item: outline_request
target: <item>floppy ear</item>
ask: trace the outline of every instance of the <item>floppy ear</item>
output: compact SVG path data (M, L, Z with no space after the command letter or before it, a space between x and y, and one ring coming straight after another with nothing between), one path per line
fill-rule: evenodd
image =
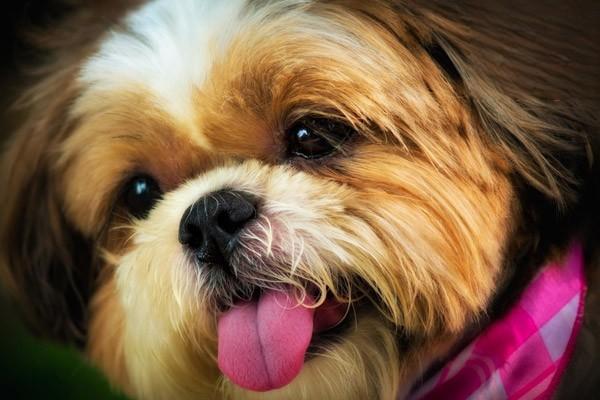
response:
M33 328L39 333L59 340L81 344L85 338L86 315L87 303L95 276L93 247L90 239L82 236L67 220L63 211L62 195L59 191L61 175L54 168L57 149L76 122L69 119L69 107L78 94L77 77L82 61L92 53L103 33L124 15L129 8L137 4L138 0L125 1L113 0L76 5L60 0L43 9L56 11L50 27L31 26L26 30L24 47L28 50L27 56L35 68L28 71L37 82L22 97L19 104L25 119L20 129L13 134L0 159L0 276L1 282L21 307Z
M17 302L35 331L51 338L80 344L84 337L87 299L92 280L92 253L90 244L66 221L57 182L60 177L52 170L54 149L69 130L66 111L73 94L68 68L64 75L54 76L44 81L32 90L29 101L32 105L28 111L25 124L14 135L3 153L0 176L0 276L9 293Z
M441 69L471 110L487 143L495 148L499 157L509 166L518 204L514 210L520 215L506 254L506 265L519 268L514 277L505 281L506 289L517 293L548 255L549 248L568 245L575 232L583 232L594 209L599 166L594 161L600 153L600 120L596 117L600 102L600 74L599 63L600 45L582 29L572 29L562 20L542 19L521 9L478 2L471 7L462 7L434 1L419 9L422 19L415 23L412 32L428 55ZM504 296L500 287L497 296L501 302ZM496 304L498 311L504 304Z
M498 156L498 163L504 161L516 183L534 191L557 207L564 208L577 201L581 172L589 168L589 160L594 144L590 144L591 133L599 130L597 114L600 71L597 67L597 59L600 49L597 43L580 31L565 31L565 25L558 20L542 20L539 15L516 8L478 2L452 2L434 0L410 2L385 0L377 2L359 2L352 3L357 10L394 35L418 56L429 58L440 70L454 87L457 94L469 108L483 138ZM384 7L371 7L375 3Z
M595 91L598 87L597 53L600 48L580 31L565 31L565 26L552 21L542 21L539 16L498 6L464 8L432 4L420 10L425 25L414 29L423 47L456 86L458 93L467 100L490 144L495 145L512 167L517 182L534 190L561 207L567 207L577 200L582 176L589 167L591 149L595 144L590 141L591 133L598 130L598 121L593 110L599 105Z

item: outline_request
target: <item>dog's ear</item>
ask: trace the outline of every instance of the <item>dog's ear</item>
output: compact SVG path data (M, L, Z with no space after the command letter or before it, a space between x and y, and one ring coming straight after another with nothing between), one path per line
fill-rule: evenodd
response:
M33 329L44 336L71 343L81 343L84 337L87 298L92 278L92 254L90 244L66 221L59 191L59 177L53 168L55 150L70 128L66 110L73 97L72 67L65 67L62 73L45 79L30 92L24 125L13 136L3 152L0 174L0 275L3 284L22 310Z
M537 192L556 206L565 208L578 198L579 171L589 165L590 146L589 133L599 130L596 114L600 76L597 60L600 49L597 43L580 31L565 31L565 25L558 20L544 20L524 7L511 8L479 2L424 1L406 2L384 0L375 2L352 2L360 13L391 34L418 57L428 58L447 79L468 108L484 140L507 166L516 182Z
M566 207L577 198L584 169L589 168L591 151L590 133L598 130L598 120L593 111L598 105L597 91L600 73L597 67L599 46L581 31L567 31L564 25L552 20L547 21L523 10L511 10L498 6L457 7L442 3L431 2L416 11L421 16L412 28L422 47L455 86L458 94L467 101L488 142L511 164L516 180L531 188L558 205Z
M533 269L543 262L551 245L566 245L576 231L581 231L588 222L594 200L593 193L598 181L598 165L594 161L600 153L600 122L596 111L600 106L600 45L589 33L594 29L576 29L578 22L566 14L559 19L539 18L539 14L531 13L535 6L523 4L512 7L476 2L471 7L432 1L415 11L421 17L413 24L412 31L425 52L441 69L470 110L485 142L508 168L521 212L520 222L514 228L511 247L506 253L512 260L506 263L521 266L519 273L522 285L528 280L523 267L527 262ZM511 288L520 287L511 280Z
M43 335L63 341L80 344L85 340L86 314L88 298L95 278L93 240L86 238L75 229L65 216L60 172L56 168L58 148L77 122L69 118L69 108L78 95L77 78L82 61L94 51L98 39L139 0L124 1L116 0L76 5L59 0L45 7L39 26L31 26L28 19L23 33L25 60L18 60L18 64L37 66L27 69L27 76L36 82L21 97L17 104L23 124L10 138L0 160L0 282L21 307L33 328Z

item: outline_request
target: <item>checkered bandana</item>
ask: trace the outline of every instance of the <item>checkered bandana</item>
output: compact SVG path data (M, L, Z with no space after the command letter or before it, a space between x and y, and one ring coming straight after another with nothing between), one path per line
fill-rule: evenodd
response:
M586 287L584 278L582 248L576 244L570 250L563 262L546 265L531 282L515 305L500 319L495 321L449 362L438 373L409 396L412 400L443 399L447 400L478 399L547 399L551 397L569 360L582 320Z

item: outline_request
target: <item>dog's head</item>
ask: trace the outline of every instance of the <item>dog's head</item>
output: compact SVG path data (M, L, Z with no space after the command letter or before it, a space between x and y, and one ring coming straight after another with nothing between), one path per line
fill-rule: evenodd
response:
M486 68L493 61L468 52L496 42L477 35L431 10L397 2L154 1L134 11L123 23L95 41L70 39L72 46L60 52L43 80L29 92L30 116L10 145L3 164L2 259L5 281L43 331L61 339L85 342L88 355L116 382L132 394L145 398L252 396L251 390L275 389L273 398L392 398L401 384L449 346L482 315L511 273L505 265L514 242L524 243L526 214L519 194L524 190L547 203L568 203L572 176L564 156L584 148L574 126L562 125L563 108L552 108Z

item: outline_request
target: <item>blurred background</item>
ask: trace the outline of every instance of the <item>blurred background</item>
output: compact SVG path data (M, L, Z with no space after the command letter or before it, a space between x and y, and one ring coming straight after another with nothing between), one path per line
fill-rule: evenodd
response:
M0 291L0 399L125 399L122 395L115 393L100 373L87 363L79 354L77 350L35 338L23 326L14 307ZM0 143L4 143L23 115L10 107L28 81L24 70L39 63L43 56L28 44L24 34L31 27L39 28L48 27L81 5L93 3L93 0L2 0L0 7ZM493 3L499 7L512 10L516 13L525 12L534 13L542 18L558 19L565 27L565 40L568 41L569 29L584 30L593 38L600 40L600 0L538 0L530 1L502 0ZM468 0L464 0L466 13L469 9Z
M2 298L0 305L0 399L62 399L67 400L82 399L97 400L127 399L111 389L103 376L83 359L76 350L34 338L25 329L16 316L6 299Z
M103 376L80 356L77 350L35 338L28 332L19 319L18 313L8 299L0 292L0 399L84 399L97 400L127 399L110 388ZM31 0L5 0L0 3L0 145L5 142L16 125L23 116L10 107L26 83L28 78L24 72L28 67L37 63L43 56L30 46L25 38L25 33L29 27L38 27L51 26L54 22L73 10L77 5L77 1Z

